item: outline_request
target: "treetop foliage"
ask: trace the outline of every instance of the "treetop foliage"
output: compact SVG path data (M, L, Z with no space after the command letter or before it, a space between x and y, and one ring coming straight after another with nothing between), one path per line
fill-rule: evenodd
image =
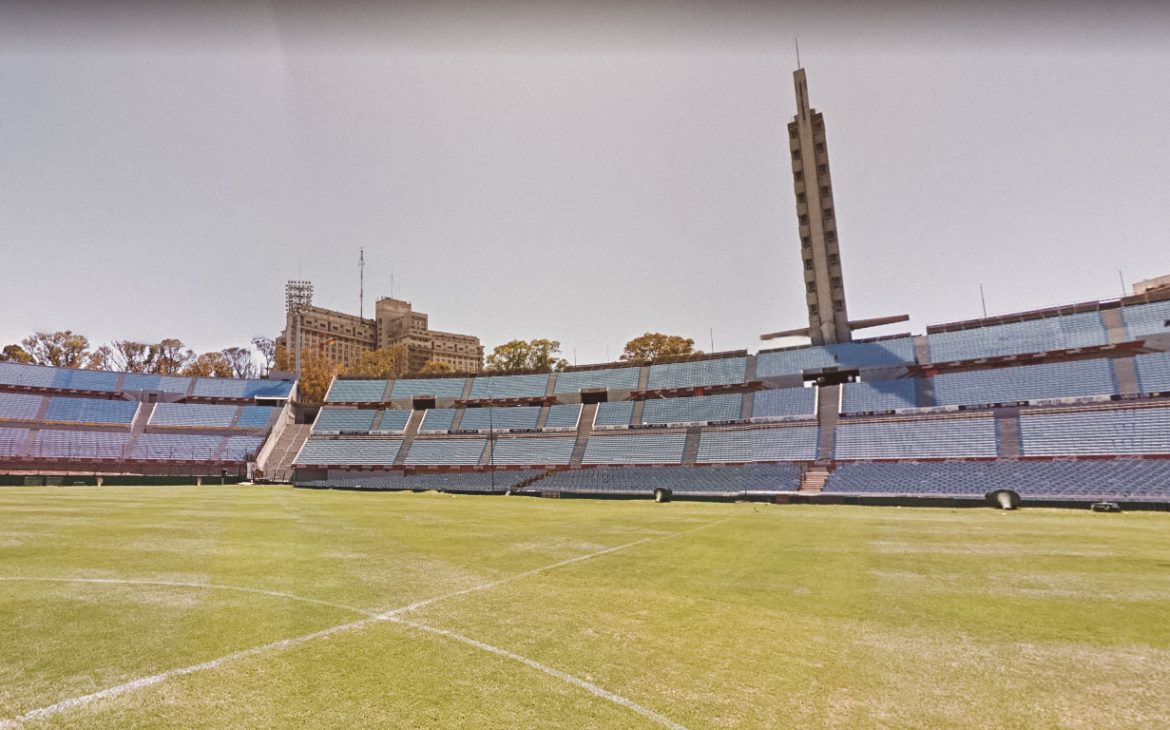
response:
M534 339L529 341L521 340L513 340L496 347L486 360L486 370L496 373L520 372L524 371L547 372L564 369L569 366L568 361L559 357L561 345L560 341L545 339Z
M622 361L645 362L667 357L684 356L698 353L694 346L694 339L654 332L648 332L627 342L620 358Z

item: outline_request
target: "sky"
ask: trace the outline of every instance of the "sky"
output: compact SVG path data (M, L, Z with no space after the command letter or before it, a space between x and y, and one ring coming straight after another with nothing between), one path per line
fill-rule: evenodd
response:
M849 312L854 319L908 313L911 322L862 332L858 336L924 331L926 325L981 316L980 284L989 315L1119 296L1124 285L1170 271L1170 3L1009 2L983 3L400 2L25 3L0 0L0 346L37 331L71 329L93 340L178 338L200 352L280 334L285 280L310 279L317 305L358 313L359 249L365 252L365 313L379 295L405 298L430 316L431 328L478 335L487 348L515 338L557 338L567 359L580 364L615 360L627 340L649 330L690 336L702 350L761 349L760 333L805 326L802 271L785 125L794 113L795 38L814 105L825 117Z

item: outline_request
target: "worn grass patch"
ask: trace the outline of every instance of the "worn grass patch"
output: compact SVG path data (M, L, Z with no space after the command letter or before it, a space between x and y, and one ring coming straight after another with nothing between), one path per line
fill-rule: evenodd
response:
M211 487L207 488L6 488L0 491L0 727L661 727L710 728L1166 727L1170 710L1170 515L1145 513L1106 515L1067 511L914 510L721 504L580 501Z

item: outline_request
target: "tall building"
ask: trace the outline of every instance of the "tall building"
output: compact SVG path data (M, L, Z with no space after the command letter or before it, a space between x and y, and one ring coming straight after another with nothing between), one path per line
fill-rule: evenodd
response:
M851 342L853 330L908 320L907 314L852 322L848 317L836 218L823 115L811 107L805 70L799 67L794 73L796 114L787 126L804 274L805 298L809 326L763 335L762 339L807 335L815 345Z
M391 298L381 298L375 302L375 318L371 319L314 306L308 301L287 308L285 328L276 344L292 349L299 317L303 350L320 352L334 361L347 365L355 365L363 353L400 344L406 346L410 370L415 373L432 360L448 364L458 372L480 372L483 362L483 348L476 336L429 330L428 314L414 311L410 302Z

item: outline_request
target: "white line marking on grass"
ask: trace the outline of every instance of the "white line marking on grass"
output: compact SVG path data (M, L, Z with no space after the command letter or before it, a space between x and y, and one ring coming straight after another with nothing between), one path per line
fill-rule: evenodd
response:
M609 691L593 683L523 656L455 632L396 617L392 617L387 620L418 630L434 634L467 644L480 650L512 660L584 690L598 698L604 699L626 708L647 719L674 730L687 730L684 726L627 698Z
M227 663L275 651L285 650L319 639L350 631L358 630L375 623L389 621L404 624L409 623L399 618L400 614L452 598L497 587L530 576L612 553L655 540L676 538L735 520L735 516L665 535L644 538L632 542L564 560L516 574L510 577L488 582L379 613L367 613L367 618L326 628L312 633L285 639L231 653L215 659L186 667L169 670L30 711L12 719L0 719L0 730L8 730L31 720L44 718L100 700L114 697L158 684L172 678L217 668ZM577 685L585 681L483 643L485 649L523 662ZM452 634L451 638L471 642L476 640ZM93 582L108 581L113 579L84 579ZM292 594L270 593L284 597L292 597ZM266 594L270 592L257 589L251 592ZM209 584L191 583L194 586L205 587ZM625 699L612 694L614 701ZM599 687L592 686L598 691L606 692ZM176 581L173 585L188 585ZM673 724L669 727L683 727Z
M306 603L319 605L373 617L374 612L346 605L301 596L285 592L221 584L175 581L161 581L141 579L70 578L56 577L18 577L0 576L0 581L11 582L49 582L70 583L175 587L242 592L286 599Z

